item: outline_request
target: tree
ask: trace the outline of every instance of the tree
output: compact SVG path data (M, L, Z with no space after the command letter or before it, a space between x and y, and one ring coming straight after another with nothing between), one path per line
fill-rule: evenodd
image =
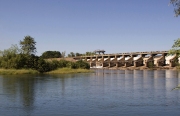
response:
M174 4L172 5L176 8L174 8L175 16L178 17L176 16L180 15L180 0L170 0L170 4Z
M66 52L67 51L65 51L61 53L61 57L64 58L65 58Z
M180 38L176 39L178 40L174 40L174 44L173 45L171 50L170 48L169 54L177 54L179 57L180 53Z
M58 51L47 51L43 53L41 57L44 58L60 58L61 57L61 53Z
M75 57L75 53L74 52L70 52L70 54L68 54L68 57Z
M85 62L81 60L76 62L76 67L78 68L85 69L89 69L90 67L89 63Z
M24 58L21 53L20 55L19 52L20 54L20 50L17 45L13 45L8 49L3 50L5 51L0 51L0 67L5 68L17 68L15 69L23 68L24 64L25 66Z
M95 53L93 52L86 52L86 54L84 55L88 56L95 55Z
M81 56L83 54L77 53L76 52L76 57L79 56Z
M33 38L30 36L25 36L22 42L21 40L20 43L21 49L23 54L32 55L30 54L35 54L36 52L36 46L35 48L36 43L34 39L35 38Z
M12 55L10 56L14 55L19 54L21 50L20 50L16 44L14 45L13 43L10 48L3 50L5 51L0 51L0 56L7 56Z

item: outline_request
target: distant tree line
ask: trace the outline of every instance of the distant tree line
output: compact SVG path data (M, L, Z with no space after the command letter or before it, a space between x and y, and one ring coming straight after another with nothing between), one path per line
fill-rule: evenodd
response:
M44 59L49 58L56 58L63 57L65 56L65 52L62 52L62 55L60 52L56 51L47 51L42 54L42 56L37 56L35 55L36 51L36 46L35 48L36 43L34 39L30 36L25 36L23 40L19 42L20 46L20 50L17 45L13 45L8 49L6 49L2 51L0 51L0 68L11 69L24 69L22 68L28 69L32 69L37 70L42 73L57 69L57 68L61 68L66 67L74 69L79 68L88 69L90 68L89 64L83 61L72 62L70 61L63 60L57 61L58 60L49 61Z
M44 51L46 52L42 53L41 57L45 59L52 58L64 58L65 56L65 52L62 52L62 53L58 51ZM82 54L77 52L78 53L71 52L66 56L69 57L74 57L85 56L89 56L97 54L93 52L87 52Z
M71 52L68 54L68 57L72 57L85 56L91 56L97 54L94 52L90 52L82 53L84 54Z
M61 58L61 53L58 51L47 51L45 52L40 56L45 59L52 58Z

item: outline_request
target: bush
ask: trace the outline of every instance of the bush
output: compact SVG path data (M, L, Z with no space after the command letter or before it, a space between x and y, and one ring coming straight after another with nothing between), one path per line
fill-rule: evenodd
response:
M76 63L72 62L68 62L67 65L67 67L73 69L77 69L78 67Z
M67 64L71 61L61 60L58 62L58 68L62 68L67 67Z
M76 64L78 68L87 69L91 68L90 67L90 65L88 63L81 60L79 61L77 61Z
M47 63L44 59L40 58L38 61L38 66L37 64L36 70L37 70L41 73L50 71L50 67L49 63Z
M61 53L58 51L47 51L43 53L41 57L45 59L50 58L60 58L61 57Z

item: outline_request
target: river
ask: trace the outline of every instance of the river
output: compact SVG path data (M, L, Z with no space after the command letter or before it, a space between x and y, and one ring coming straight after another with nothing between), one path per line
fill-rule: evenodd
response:
M172 70L106 70L98 69L93 73L80 74L75 74L37 75L0 75L0 116L149 116L157 116L161 115L166 116L176 116L180 115L180 90L176 90L170 91L180 83L180 72Z

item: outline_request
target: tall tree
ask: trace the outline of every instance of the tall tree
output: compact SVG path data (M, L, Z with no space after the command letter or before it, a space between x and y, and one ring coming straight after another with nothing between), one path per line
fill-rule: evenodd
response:
M70 52L70 54L68 54L68 57L75 57L75 53L74 52Z
M25 36L23 40L24 41L20 41L21 51L22 49L23 54L32 55L30 54L35 54L36 52L36 46L35 48L36 43L34 39L35 38L33 38L30 36Z
M170 4L173 4L174 6L174 10L176 18L179 14L180 16L180 0L170 0Z
M65 58L66 54L66 51L65 51L61 53L61 57L64 58Z

